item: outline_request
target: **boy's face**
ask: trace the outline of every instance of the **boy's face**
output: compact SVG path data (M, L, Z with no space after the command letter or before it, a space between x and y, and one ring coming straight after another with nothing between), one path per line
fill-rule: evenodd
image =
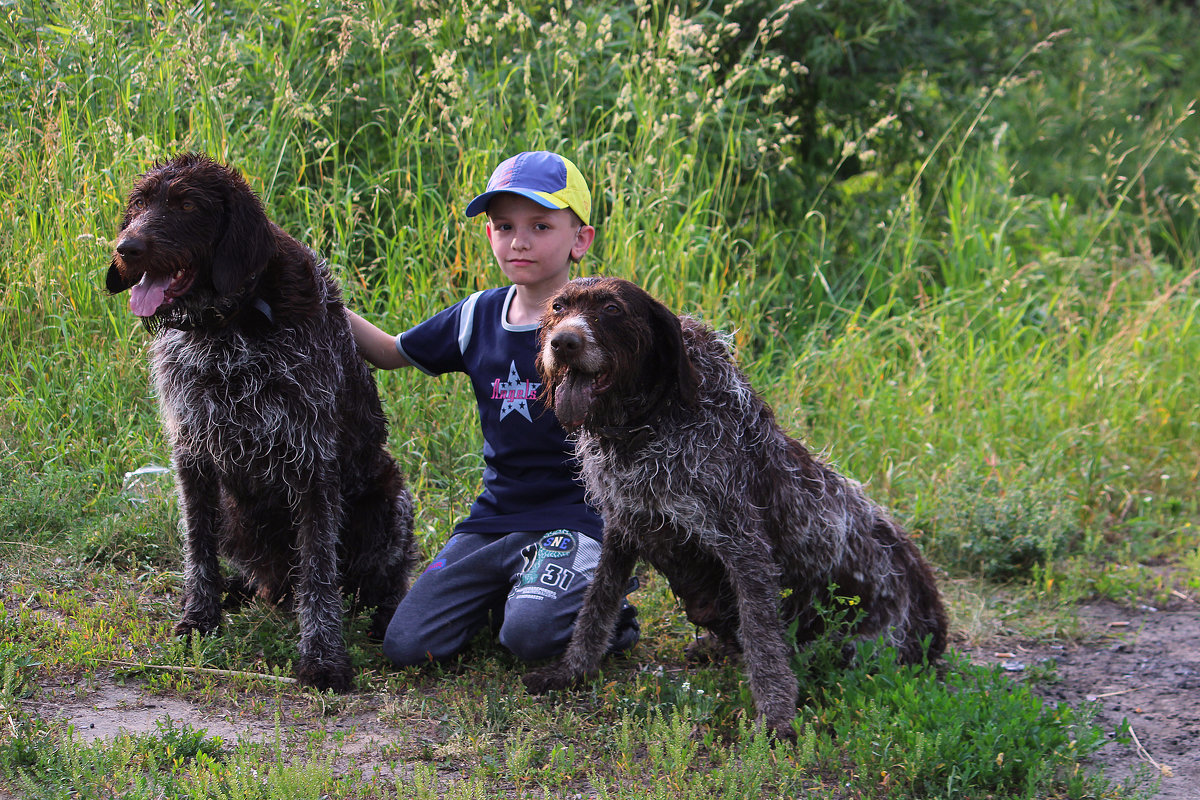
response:
M489 243L501 269L512 283L532 288L546 287L552 290L569 279L571 261L581 259L594 239L594 229L581 223L577 216L568 209L548 209L525 197L505 192L492 198L487 209L488 222L486 228Z

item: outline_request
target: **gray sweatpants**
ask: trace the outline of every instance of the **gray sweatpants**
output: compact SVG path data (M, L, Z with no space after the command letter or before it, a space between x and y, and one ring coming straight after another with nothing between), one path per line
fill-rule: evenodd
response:
M398 666L422 664L448 659L462 649L489 619L499 622L499 642L524 662L559 656L568 644L587 587L595 573L601 547L598 541L577 532L559 530L547 532L517 532L506 534L459 533L451 537L400 603L389 625L383 644L384 654ZM626 650L637 641L639 628L634 608L625 603L609 650L616 652Z

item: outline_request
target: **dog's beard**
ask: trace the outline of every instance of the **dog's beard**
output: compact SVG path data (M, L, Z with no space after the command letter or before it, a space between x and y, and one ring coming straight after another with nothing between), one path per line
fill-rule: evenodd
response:
M196 290L168 305L162 307L154 315L141 318L144 326L149 332L155 335L164 329L187 330L223 329L251 302L256 285L248 284L236 293L219 296L210 291Z

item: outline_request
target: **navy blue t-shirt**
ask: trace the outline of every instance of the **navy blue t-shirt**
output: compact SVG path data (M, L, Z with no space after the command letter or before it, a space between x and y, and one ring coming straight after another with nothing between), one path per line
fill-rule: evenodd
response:
M574 450L553 412L543 405L540 380L534 365L537 348L538 324L516 326L506 322L507 311L516 287L502 287L476 293L397 336L397 349L411 364L431 376L460 371L469 375L476 398L484 441L483 492L472 505L469 517L459 522L454 532L497 533L570 529L601 539L602 521L598 513L585 503L583 487L576 477Z

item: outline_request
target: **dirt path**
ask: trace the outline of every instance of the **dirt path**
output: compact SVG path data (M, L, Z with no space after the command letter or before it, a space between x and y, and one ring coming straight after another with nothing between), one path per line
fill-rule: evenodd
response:
M1200 610L1195 603L1181 602L1166 610L1131 610L1107 603L1080 607L1079 616L1087 645L1009 644L1011 659L989 646L962 650L978 663L1004 661L1013 666L1034 665L1047 658L1055 660L1059 682L1038 684L1037 692L1050 702L1066 702L1074 707L1090 701L1098 705L1097 724L1112 731L1126 718L1138 742L1130 745L1110 743L1097 754L1097 761L1104 766L1106 775L1119 780L1140 769L1163 777L1155 800L1200 800Z
M977 663L1007 662L1017 680L1046 658L1056 661L1057 682L1038 682L1035 690L1049 702L1098 703L1097 723L1110 732L1127 718L1141 747L1113 742L1098 752L1097 763L1111 777L1119 780L1140 769L1163 775L1156 800L1200 800L1200 605L1181 602L1171 609L1133 611L1106 603L1079 608L1084 645L1051 645L1011 641L959 649ZM120 729L146 733L167 717L177 723L185 723L231 742L241 737L259 741L273 741L281 718L285 729L323 729L336 735L342 752L368 771L373 757L386 769L381 750L412 732L391 725L384 698L361 697L350 700L348 706L333 714L312 713L302 701L285 694L255 710L206 704L148 694L134 680L124 686L104 677L89 688L67 685L45 688L27 709L45 718L71 721L83 740L114 736Z

